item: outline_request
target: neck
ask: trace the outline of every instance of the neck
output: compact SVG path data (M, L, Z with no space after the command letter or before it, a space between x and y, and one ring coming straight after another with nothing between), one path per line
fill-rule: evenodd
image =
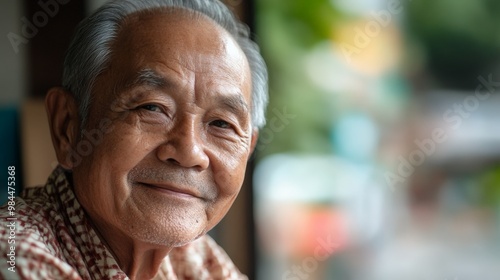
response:
M127 236L117 229L111 229L104 225L100 225L99 222L93 222L94 228L101 239L113 256L124 273L131 279L153 279L158 273L163 261L172 248L164 247L134 240Z

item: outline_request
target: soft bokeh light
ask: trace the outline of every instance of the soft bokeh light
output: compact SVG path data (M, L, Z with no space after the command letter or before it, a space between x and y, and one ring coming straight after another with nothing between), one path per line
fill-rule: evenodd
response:
M273 138L260 150L254 176L259 250L259 279L282 279L431 280L496 279L500 273L500 133L498 127L500 116L500 88L498 24L500 4L486 0L466 2L424 0L420 1L257 0L257 32L271 75L271 110L286 107L295 118L273 133ZM318 253L326 237L331 238L331 253L326 257Z

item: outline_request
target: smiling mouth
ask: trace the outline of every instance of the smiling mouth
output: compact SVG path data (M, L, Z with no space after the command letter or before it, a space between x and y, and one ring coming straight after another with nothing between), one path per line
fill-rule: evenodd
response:
M168 185L161 185L144 183L140 183L140 185L150 188L163 193L165 194L187 199L200 198L199 196L192 192L191 191L182 189Z

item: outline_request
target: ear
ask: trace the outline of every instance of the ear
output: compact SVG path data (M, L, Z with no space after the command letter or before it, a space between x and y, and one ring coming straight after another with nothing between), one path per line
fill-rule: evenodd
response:
M259 130L258 128L254 128L252 134L251 138L250 155L253 153L258 141L259 134Z
M71 94L71 93L60 87L54 87L49 90L46 96L45 103L53 145L55 149L56 154L59 164L64 168L70 170L73 168L72 154L78 138L79 132L78 108L74 99Z

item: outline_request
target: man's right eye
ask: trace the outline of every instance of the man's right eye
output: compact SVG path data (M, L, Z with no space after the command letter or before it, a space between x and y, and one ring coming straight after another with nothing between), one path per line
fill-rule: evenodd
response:
M140 106L137 108L142 109L144 109L148 111L157 112L161 112L161 108L157 105L151 104L147 104L145 105Z

